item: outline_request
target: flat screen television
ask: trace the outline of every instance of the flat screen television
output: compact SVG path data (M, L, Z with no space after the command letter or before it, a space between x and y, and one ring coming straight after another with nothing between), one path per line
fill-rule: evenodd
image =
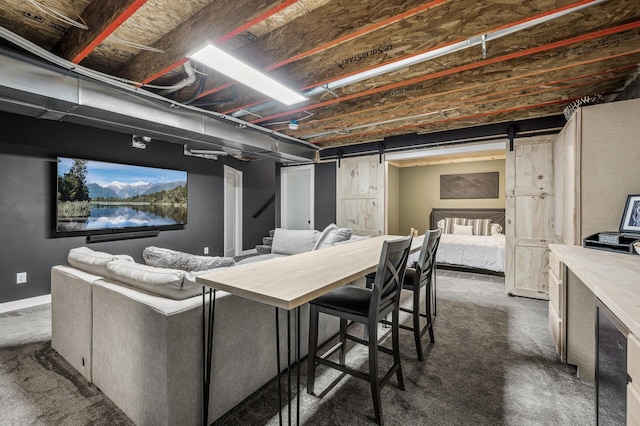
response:
M63 234L81 233L86 235L150 229L176 229L187 223L187 172L157 168L111 163L75 158L58 157L57 164L56 231Z

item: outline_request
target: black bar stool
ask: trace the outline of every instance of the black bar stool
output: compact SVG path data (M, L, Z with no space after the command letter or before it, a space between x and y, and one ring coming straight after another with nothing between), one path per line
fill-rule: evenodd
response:
M344 286L317 298L310 302L310 320L307 392L312 395L314 391L316 365L321 364L370 382L376 422L383 425L380 390L395 373L400 390L404 390L404 385L400 361L398 329L399 321L399 298L411 244L412 236L393 241L385 241L383 247L375 278L371 289L352 285ZM318 318L320 312L340 318L340 342L321 356L317 356L318 330ZM368 346L369 352L369 369L368 373L350 368L345 365L345 349L347 339ZM390 312L392 317L392 350L378 344L378 323ZM368 331L369 341L347 334L347 320L363 324ZM394 356L394 363L381 379L378 374L378 351ZM340 348L339 364L326 359L331 355Z
M434 343L433 321L434 317L432 313L432 305L435 305L435 295L433 289L432 282L435 281L435 263L437 249L442 230L434 230L426 231L420 253L415 268L409 267L405 273L402 289L412 291L413 293L413 303L412 310L402 307L398 308L404 312L412 314L413 322L413 326L407 326L399 323L399 327L406 330L413 331L418 359L421 361L424 359L421 338L429 330L430 342ZM425 313L420 313L420 291L425 286ZM366 276L367 282L367 287L370 288L375 279L375 274L370 274ZM420 325L420 318L426 318L426 323L422 328ZM390 324L387 320L380 321L385 324Z

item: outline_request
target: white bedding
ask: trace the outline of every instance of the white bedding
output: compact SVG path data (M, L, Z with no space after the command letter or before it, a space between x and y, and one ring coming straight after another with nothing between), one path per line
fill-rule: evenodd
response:
M500 272L504 272L505 262L505 234L499 234L487 236L449 234L442 234L440 240L436 256L436 262L439 263L464 266L483 269Z

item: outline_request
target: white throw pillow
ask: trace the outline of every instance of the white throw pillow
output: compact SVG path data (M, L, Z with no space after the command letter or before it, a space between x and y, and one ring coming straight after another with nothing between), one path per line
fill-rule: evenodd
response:
M320 233L316 230L290 230L281 228L277 228L274 233L272 245L272 253L287 255L291 255L309 251L313 249Z
M464 235L473 235L473 227L472 225L466 226L468 225L458 225L454 224L453 227L453 234Z
M438 220L436 224L438 229L440 229L444 230L445 226L445 219Z
M491 232L490 230L491 235L495 235L500 234L502 233L503 229L501 225L496 223L492 223L490 226L491 230Z

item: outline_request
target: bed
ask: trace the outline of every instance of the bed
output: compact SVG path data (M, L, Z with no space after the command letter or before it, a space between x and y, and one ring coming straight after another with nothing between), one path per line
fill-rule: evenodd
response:
M448 226L454 221L463 226L456 226L456 231L461 230L469 231L467 222L471 223L470 219L490 219L481 223L496 224L500 227L492 227L478 233L486 233L491 235L467 235L443 232L441 237L436 256L436 262L439 267L449 267L459 269L467 269L485 273L504 274L506 259L504 227L505 227L505 209L433 209L431 213L431 229L438 229L438 224L442 225L447 218L459 218L459 221L451 220L447 221ZM451 232L453 227L449 227L444 231ZM500 232L496 232L499 228Z

